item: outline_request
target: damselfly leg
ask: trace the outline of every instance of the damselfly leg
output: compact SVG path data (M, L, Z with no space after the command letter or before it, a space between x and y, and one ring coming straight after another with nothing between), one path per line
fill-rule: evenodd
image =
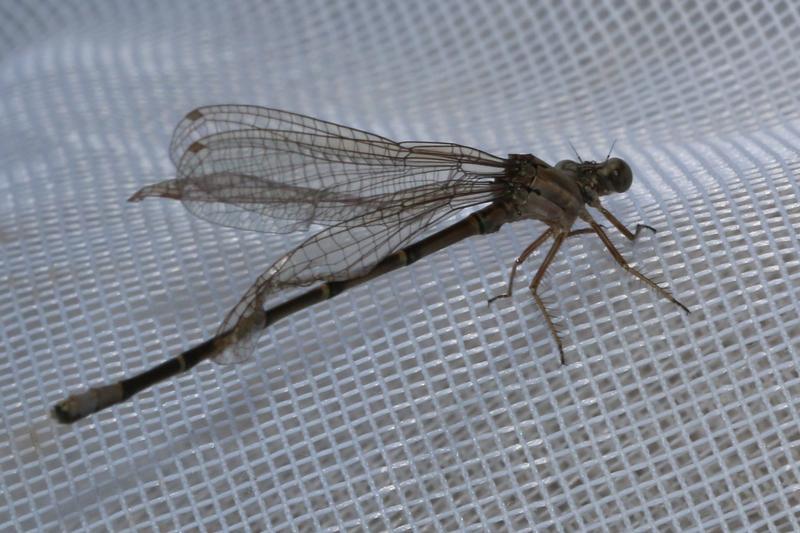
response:
M674 303L686 312L690 312L688 308L680 302L667 290L629 264L609 238L602 225L596 222L587 213L583 217L589 222L590 227L557 234L551 227L535 240L517 257L512 265L506 291L489 299L489 304L501 298L511 297L513 290L513 283L519 266L525 262L535 250L539 248L545 241L555 234L554 241L532 281L529 288L536 303L558 348L562 365L566 363L562 342L552 314L548 309L538 292L539 288L548 268L554 259L564 240L570 237L588 234L595 234L599 237L614 259L621 267L664 298ZM632 241L636 240L643 229L647 229L656 232L652 227L641 223L637 224L636 229L633 233L610 212L597 204L596 208L628 239Z
M636 226L635 232L632 232L614 216L614 215L601 205L597 205L596 207L612 225L616 227L627 239L632 241L636 240L642 229L647 229L656 234L657 230L651 226L639 223Z
M679 301L666 289L662 287L629 264L618 250L600 225L593 221L589 223L596 234L597 234L614 259L622 268L642 282L662 297L677 305L688 314L690 311L687 306Z
M548 229L528 246L515 260L512 266L510 273L506 291L500 294L489 298L488 303L491 304L495 301L502 298L507 298L511 296L513 291L513 284L518 267L526 261L532 253L546 241L553 233L553 229ZM574 236L594 233L594 230L590 228L583 228L571 231L567 234L567 238Z

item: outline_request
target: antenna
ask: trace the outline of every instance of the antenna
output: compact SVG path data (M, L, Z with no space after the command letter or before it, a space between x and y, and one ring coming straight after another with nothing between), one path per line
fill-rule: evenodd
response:
M611 146L605 160L608 161L608 159L609 159L617 141L615 138L612 142Z
M576 156L578 160L578 162L582 164L584 162L578 152L575 147L569 139L567 141L569 145L572 149Z

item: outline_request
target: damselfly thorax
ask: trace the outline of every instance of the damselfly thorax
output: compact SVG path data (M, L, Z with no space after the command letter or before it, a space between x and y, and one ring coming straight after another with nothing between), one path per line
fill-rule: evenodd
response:
M622 159L608 157L601 162L563 161L553 166L530 154L501 158L471 147L439 142L398 142L367 132L284 111L251 106L222 105L197 108L177 125L169 150L176 169L176 178L142 188L130 200L158 197L179 200L193 213L215 223L256 231L283 233L304 231L312 226L322 228L268 267L225 318L214 337L138 375L75 394L54 405L53 414L60 422L72 422L126 399L205 360L236 362L248 359L265 328L294 313L396 269L401 268L468 237L497 231L503 224L523 219L541 220L548 228L523 250L512 265L506 292L488 300L510 296L517 269L538 247L553 239L528 287L555 342L563 365L565 361L563 344L550 313L538 293L545 273L565 240L575 235L596 235L621 267L666 299L689 311L665 289L628 264L587 207L597 211L629 240L635 239L644 225L631 232L600 203L603 196L627 191L632 183L632 170ZM456 212L484 205L455 224L437 231L438 223ZM287 290L312 285L313 289L277 304ZM588 226L574 229L578 220Z
M568 160L559 162L555 167L551 167L531 154L510 154L508 160L507 172L497 180L509 184L513 191L512 201L519 220L524 218L539 220L550 226L554 233L569 233L578 217L587 222L592 219L586 208L587 204L595 207L599 206L599 197L616 192L626 192L632 183L632 170L622 159L610 158L602 162L576 162Z

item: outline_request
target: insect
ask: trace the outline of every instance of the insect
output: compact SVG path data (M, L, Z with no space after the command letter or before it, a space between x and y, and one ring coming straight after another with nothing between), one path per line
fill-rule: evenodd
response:
M671 293L628 264L586 207L595 209L629 240L634 240L644 225L632 232L600 204L601 196L628 191L633 179L631 168L622 159L609 157L600 162L564 160L553 166L530 154L511 154L505 159L462 145L434 142L397 142L371 133L280 110L252 106L222 105L195 108L177 125L169 152L176 167L176 178L142 188L129 199L135 203L150 196L180 200L190 212L211 222L250 230L279 233L319 230L264 271L222 322L214 337L159 365L127 379L74 394L56 404L51 412L58 421L68 424L126 399L146 388L188 370L207 358L226 363L247 360L264 328L292 314L395 269L409 265L467 237L495 232L505 223L534 218L546 224L548 228L521 253L510 270L507 291L493 299L510 296L517 268L538 248L552 238L552 242L528 288L555 341L564 365L564 349L552 317L538 293L544 275L566 238L590 233L598 236L618 264L664 298L689 312ZM433 232L434 226L452 213L487 204L449 227ZM316 285L304 293L276 305L274 301L287 289ZM589 227L572 229L578 219Z

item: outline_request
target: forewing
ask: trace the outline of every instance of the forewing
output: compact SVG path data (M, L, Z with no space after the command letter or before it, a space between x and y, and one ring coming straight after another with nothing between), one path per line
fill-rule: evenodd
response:
M484 180L489 188L497 188L492 179L504 171L505 160L473 148L451 144L414 142L398 143L373 134L291 113L252 106L213 106L193 111L180 123L174 135L171 152L177 168L177 178L144 188L132 197L133 202L151 196L180 199L191 212L215 223L252 230L280 233L305 230L312 224L328 226L369 211L373 205L386 203L396 192L452 181L451 193L459 194L458 182Z
M200 107L188 113L175 129L170 146L170 155L173 162L177 167L183 155L194 142L218 133L248 130L277 130L344 138L382 142L391 142L390 140L371 133L302 115L281 110L247 105L217 105Z

